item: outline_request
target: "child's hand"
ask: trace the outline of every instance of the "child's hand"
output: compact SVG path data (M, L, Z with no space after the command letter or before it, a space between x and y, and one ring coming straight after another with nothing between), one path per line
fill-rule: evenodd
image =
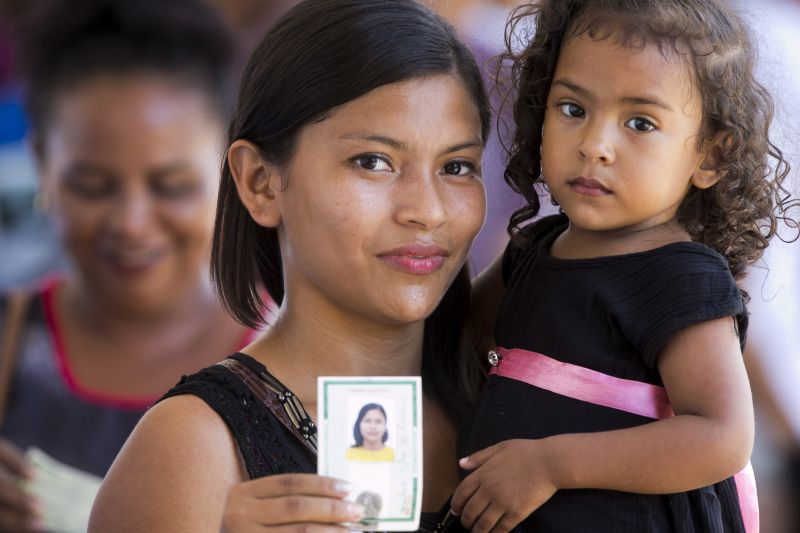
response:
M516 439L502 442L477 452L459 461L461 468L473 471L458 486L451 500L451 507L454 513L460 516L462 525L473 533L500 533L509 531L549 499L558 488L552 479L549 471L546 447L542 440Z

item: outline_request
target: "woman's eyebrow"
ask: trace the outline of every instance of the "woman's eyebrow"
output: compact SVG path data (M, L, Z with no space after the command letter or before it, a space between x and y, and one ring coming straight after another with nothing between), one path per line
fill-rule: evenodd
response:
M111 176L115 176L114 170L103 165L83 160L78 160L71 163L64 172L64 175L68 177L74 177L74 176L91 174L96 175Z
M471 141L467 141L452 146L444 150L441 154L447 154L470 148L481 148L484 144L479 140L475 140Z
M150 168L147 172L148 176L159 178L182 172L191 169L192 165L186 161L174 161Z
M403 150L407 149L407 144L393 138L387 136L368 133L359 133L348 133L341 136L342 139L346 140L371 141L380 143L399 150Z
M380 143L391 147L398 150L408 150L408 144L390 137L382 135L366 133L349 133L341 136L342 139L346 140L371 141ZM480 139L475 139L458 143L443 150L442 154L446 154L456 152L461 150L475 147L479 148L484 145Z

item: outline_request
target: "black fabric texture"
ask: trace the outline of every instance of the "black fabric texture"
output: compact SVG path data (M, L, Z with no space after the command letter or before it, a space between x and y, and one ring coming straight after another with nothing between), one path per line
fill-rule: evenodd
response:
M235 439L251 479L283 473L316 473L316 458L263 404L240 378L221 365L213 365L192 375L183 377L176 386L165 394L164 398L185 394L192 394L200 398L212 408L225 422ZM243 354L231 355L258 373L267 371L262 364Z
M747 326L747 317L742 298L722 256L700 244L683 241L648 251L626 255L575 260L560 260L549 255L550 245L569 223L563 214L542 219L522 229L530 242L524 249L510 243L503 261L505 292L495 330L497 346L509 349L516 348L534 352L620 378L663 386L657 367L658 355L676 332L693 324L727 316L735 317L742 344ZM560 490L519 526L519 531L644 533L649 532L744 532L733 478L690 492L667 495L645 495L606 490ZM652 422L649 418L570 398L512 379L490 375L481 398L465 452L471 453L504 440L516 438L536 439L559 434L603 431L633 427Z
M165 394L162 399L183 394L191 394L200 398L212 408L227 425L236 441L250 479L285 473L316 473L316 457L297 436L287 429L263 403L257 399L246 384L236 375L222 365L214 365L189 376L184 376L176 386ZM269 372L263 364L242 353L237 353L230 356L250 368L257 375ZM446 504L439 513L422 513L420 527L430 531L447 510ZM455 526L454 531L461 530Z

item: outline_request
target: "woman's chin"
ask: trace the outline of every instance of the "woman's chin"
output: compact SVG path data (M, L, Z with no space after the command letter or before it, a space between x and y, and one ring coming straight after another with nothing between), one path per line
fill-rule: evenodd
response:
M442 294L438 291L418 290L413 291L405 291L398 296L393 303L391 313L395 316L398 323L410 324L426 320L435 310L442 298Z

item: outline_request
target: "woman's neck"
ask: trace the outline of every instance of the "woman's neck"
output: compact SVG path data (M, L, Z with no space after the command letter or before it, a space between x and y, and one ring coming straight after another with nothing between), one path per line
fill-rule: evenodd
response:
M419 375L421 369L424 322L402 325L379 324L364 318L341 312L306 312L285 304L281 309L275 322L264 336L243 351L261 361L288 387L301 399L309 410L314 410L316 393L316 377L321 376L375 375L384 376Z
M364 440L362 447L367 450L374 451L378 451L383 450L384 446L383 442L379 441L370 441Z
M215 300L209 284L199 280L193 290L189 290L156 306L141 307L138 303L119 302L95 289L80 277L66 279L62 286L58 299L62 302L65 309L69 309L79 321L85 324L91 324L93 329L104 332L106 336L156 334L161 331L180 329L184 326L197 327L197 322L205 317L215 316L221 310Z

